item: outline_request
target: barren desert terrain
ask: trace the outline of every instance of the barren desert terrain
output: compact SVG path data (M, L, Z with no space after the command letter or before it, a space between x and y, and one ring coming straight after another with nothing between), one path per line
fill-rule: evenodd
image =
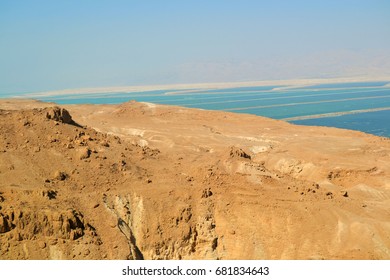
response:
M0 101L0 259L390 259L390 140L354 131L320 127L299 126L258 116L131 102L115 105L67 105L61 106L29 100L4 99Z

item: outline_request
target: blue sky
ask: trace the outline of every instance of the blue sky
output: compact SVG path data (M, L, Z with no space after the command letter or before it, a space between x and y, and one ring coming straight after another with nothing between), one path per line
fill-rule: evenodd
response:
M366 75L390 75L390 1L364 0L284 1L239 0L140 1L78 1L0 0L0 94L16 93L87 87L209 82L249 81L275 79L314 78Z

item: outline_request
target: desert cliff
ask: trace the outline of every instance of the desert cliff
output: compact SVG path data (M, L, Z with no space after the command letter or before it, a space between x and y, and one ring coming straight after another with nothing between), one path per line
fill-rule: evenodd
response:
M256 116L132 102L115 105L69 105L58 107L54 104L25 100L0 100L0 259L390 259L390 142L388 138L381 138L359 132L332 128L299 126Z

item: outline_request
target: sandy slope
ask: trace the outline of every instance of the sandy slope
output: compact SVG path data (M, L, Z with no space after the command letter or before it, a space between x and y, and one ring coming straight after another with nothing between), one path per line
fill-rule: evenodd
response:
M70 122L61 110L31 108L53 106L39 102L1 100L0 105L0 188L0 259L58 258L75 259L286 259L390 259L390 140L347 130L298 126L257 116L199 110L132 102L119 105L65 105L78 126Z

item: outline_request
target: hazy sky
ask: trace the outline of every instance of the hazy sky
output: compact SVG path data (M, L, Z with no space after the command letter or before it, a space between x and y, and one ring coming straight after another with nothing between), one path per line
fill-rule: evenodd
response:
M108 1L90 0L78 1L0 0L0 94L86 87L208 82L243 81L278 79L330 77L365 75L390 75L390 1L384 0L309 0L305 1L283 0L214 0L172 1L168 0Z

